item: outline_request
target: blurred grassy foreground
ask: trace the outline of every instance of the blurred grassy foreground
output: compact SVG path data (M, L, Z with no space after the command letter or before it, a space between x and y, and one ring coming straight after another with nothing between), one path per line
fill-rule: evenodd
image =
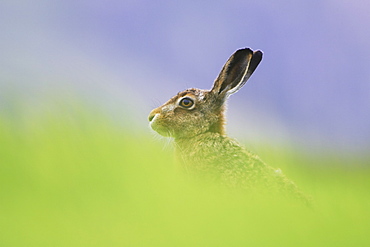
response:
M191 183L174 169L172 151L163 148L164 144L154 139L149 130L142 131L121 127L100 114L87 110L55 110L52 114L20 115L15 118L0 114L0 246L194 246L370 246L370 199L369 195L370 175L369 169L364 168L348 169L340 166L351 161L335 159L335 153L323 158L314 166L309 166L312 160L289 150L271 150L267 146L260 156L277 167L281 168L316 200L314 209L283 199L261 198L237 192L230 192L214 187Z

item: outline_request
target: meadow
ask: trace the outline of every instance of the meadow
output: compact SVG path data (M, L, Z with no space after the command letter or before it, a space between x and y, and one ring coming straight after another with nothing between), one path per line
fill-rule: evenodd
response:
M48 113L27 114L20 112L12 114L0 114L0 246L186 246L370 246L370 158L362 157L339 158L335 152L322 153L318 157L282 147L278 149L265 145L257 148L262 159L274 166L280 168L314 199L314 207L307 207L284 198L266 198L239 192L233 192L214 186L205 186L190 181L176 170L171 148L163 148L164 143L153 138L149 130L137 130L133 127L123 127L98 111L79 109L56 109Z

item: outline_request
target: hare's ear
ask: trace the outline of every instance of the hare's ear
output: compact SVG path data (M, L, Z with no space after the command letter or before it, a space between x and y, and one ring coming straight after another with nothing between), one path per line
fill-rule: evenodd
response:
M252 74L260 62L262 58L262 52L258 50L254 52L249 48L245 48L236 51L228 60L221 71L218 77L215 81L213 87L210 91L221 97L227 97L232 94L238 91L246 82Z

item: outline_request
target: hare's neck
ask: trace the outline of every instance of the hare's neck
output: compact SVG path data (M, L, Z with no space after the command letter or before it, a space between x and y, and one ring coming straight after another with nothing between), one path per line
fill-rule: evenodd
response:
M222 142L221 140L225 138L218 133L212 132L208 132L189 138L183 138L175 139L175 155L177 159L182 166L187 169L195 164L200 167L203 162L204 162L205 158L210 156L214 156L215 148L217 149L218 143Z
M225 113L224 107L223 107L218 115L219 115L217 122L210 126L209 131L209 132L213 133L217 133L223 136L227 135L226 134L225 126L226 122Z
M192 137L190 138L175 138L175 147L178 151L188 153L192 153L199 150L201 148L211 148L214 144L215 142L219 141L219 139L223 137L220 133L214 132L207 132Z

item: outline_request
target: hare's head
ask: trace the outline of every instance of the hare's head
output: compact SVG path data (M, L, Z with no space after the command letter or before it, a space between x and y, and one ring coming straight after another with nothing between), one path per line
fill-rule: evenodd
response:
M168 101L163 105L151 111L149 118L151 128L163 136L167 136L177 138L190 138L196 135L207 132L217 132L224 136L224 105L228 97L239 90L246 82L259 64L262 58L262 51L257 51L253 52L250 48L237 50L228 60L221 71L211 90L192 89L188 89L179 93Z

